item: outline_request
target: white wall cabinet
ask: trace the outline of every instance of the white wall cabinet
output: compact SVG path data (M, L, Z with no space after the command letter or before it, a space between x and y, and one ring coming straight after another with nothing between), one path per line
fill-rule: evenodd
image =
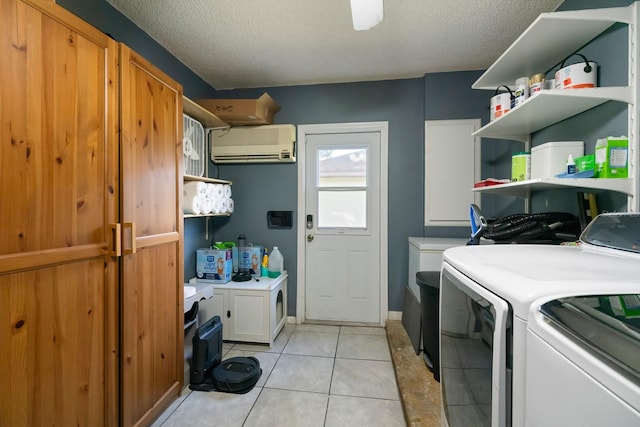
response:
M441 120L425 121L425 203L424 210L425 226L469 226L469 206L473 203L479 205L480 201L479 194L469 193L468 189L480 179L480 142L472 134L480 128L481 119L465 119L463 120ZM471 154L469 148L473 147Z
M212 313L207 313L208 317L219 315L223 324L223 340L272 344L286 322L287 313L286 304L286 295L288 276L286 272L276 278L259 277L259 281L253 280L245 282L231 282L223 284L214 284L214 294L211 306ZM192 284L196 279L191 279Z
M484 126L472 135L479 137L524 141L528 150L530 147L530 134L609 101L628 103L629 179L563 178L537 179L474 189L472 191L528 197L531 191L567 188L604 190L618 192L628 195L628 211L639 211L638 172L638 133L640 125L637 119L637 100L639 95L638 50L640 39L638 32L639 13L638 1L629 6L623 7L542 13L525 31L471 87L475 89L495 90L499 85L510 85L521 76L528 76L550 69L602 33L617 22L629 25L628 59L629 63L628 86L565 90L556 89L542 91L513 109L507 114Z

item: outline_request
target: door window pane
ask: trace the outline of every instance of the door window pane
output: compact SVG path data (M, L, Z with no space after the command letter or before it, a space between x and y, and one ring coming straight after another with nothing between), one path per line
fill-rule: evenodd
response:
M343 191L319 190L318 195L318 228L324 228L334 227L337 228L366 228L366 202L367 192L364 190Z
M318 161L318 187L322 188L331 187L366 187L367 183L367 148L338 149L324 149L318 149L317 157Z

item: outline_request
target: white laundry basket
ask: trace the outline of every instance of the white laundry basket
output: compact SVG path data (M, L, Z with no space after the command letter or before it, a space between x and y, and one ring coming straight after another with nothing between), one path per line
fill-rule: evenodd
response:
M183 113L183 150L184 174L194 176L204 176L206 156L205 149L205 135L203 126L196 120Z

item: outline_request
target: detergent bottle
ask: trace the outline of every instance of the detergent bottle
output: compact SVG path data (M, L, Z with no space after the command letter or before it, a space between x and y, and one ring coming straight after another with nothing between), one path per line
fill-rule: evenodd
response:
M283 271L283 257L279 250L277 246L274 246L272 251L269 257L268 264L268 277L275 278L279 276Z
M269 259L268 252L268 248L265 247L264 250L261 267L261 276L263 277L267 277L268 275L268 265Z

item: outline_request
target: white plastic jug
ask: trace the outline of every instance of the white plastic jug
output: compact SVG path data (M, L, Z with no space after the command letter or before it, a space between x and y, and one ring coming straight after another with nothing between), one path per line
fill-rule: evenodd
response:
M283 271L283 257L279 250L277 246L274 246L269 256L268 263L268 277L275 278L279 276Z

